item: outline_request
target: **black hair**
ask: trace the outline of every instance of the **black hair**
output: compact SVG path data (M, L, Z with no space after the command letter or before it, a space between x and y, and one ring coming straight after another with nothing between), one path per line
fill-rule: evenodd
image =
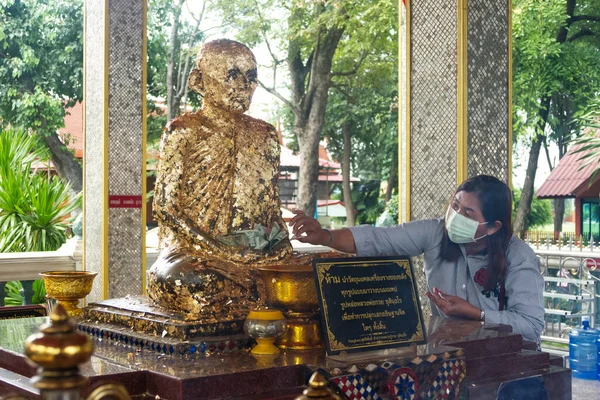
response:
M503 224L499 230L483 239L487 241L488 266L484 290L493 290L499 281L503 286L506 273L506 253L510 239L513 233L511 220L512 214L512 193L506 184L493 176L483 175L478 175L463 182L457 189L455 194L462 191L475 194L478 198L483 216L489 227L493 227L496 220ZM440 251L440 257L447 261L456 261L461 254L459 245L451 241L444 225L442 244Z

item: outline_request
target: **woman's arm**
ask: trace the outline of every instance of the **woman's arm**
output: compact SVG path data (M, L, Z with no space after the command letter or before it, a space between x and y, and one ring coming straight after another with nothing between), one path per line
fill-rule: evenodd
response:
M442 226L440 220L425 220L412 222L393 227L381 228L370 226L361 226L330 231L323 229L317 220L307 216L301 211L295 211L296 215L290 223L293 228L292 230L298 240L305 243L328 246L340 251L351 253L356 253L360 256L396 256L400 255L417 256L438 245L442 234Z
M315 219L306 215L303 211L299 210L293 211L295 215L290 222L295 239L303 243L309 243L315 245L320 245L327 246L339 251L347 253L356 253L356 248L353 235L347 228L336 230L331 230L323 229L320 223Z

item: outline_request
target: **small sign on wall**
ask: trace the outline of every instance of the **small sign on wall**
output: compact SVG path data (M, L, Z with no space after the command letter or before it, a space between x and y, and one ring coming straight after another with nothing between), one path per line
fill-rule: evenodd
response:
M411 344L425 344L425 332L417 287L409 257L387 257L385 258L362 258L314 259L313 264L328 355L334 355L343 352L357 352L393 348Z
M109 208L141 208L143 204L141 195L110 195L109 198Z

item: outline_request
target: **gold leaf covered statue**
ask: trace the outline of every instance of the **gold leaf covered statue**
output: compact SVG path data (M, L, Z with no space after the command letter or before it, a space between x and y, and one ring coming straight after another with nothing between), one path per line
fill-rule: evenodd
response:
M149 272L149 295L160 306L185 313L186 319L221 318L231 316L257 299L258 294L253 273L255 265L276 262L292 254L292 249L288 237L286 225L281 216L278 185L279 145L275 128L266 122L245 115L257 84L257 65L253 53L243 44L229 40L217 40L204 44L197 57L196 66L189 77L189 87L203 95L203 107L200 111L183 115L169 122L162 137L154 198L154 211L159 224L159 257ZM260 248L252 248L239 238L250 237L254 243L258 232L265 233L267 237L258 241Z

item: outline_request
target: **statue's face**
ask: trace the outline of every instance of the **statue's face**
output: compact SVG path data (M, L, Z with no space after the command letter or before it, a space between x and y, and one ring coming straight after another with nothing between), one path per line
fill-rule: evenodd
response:
M204 100L220 108L242 113L248 110L253 93L257 86L257 65L251 52L247 48L229 47L220 51L213 50L203 55L198 66L202 74L202 81Z

